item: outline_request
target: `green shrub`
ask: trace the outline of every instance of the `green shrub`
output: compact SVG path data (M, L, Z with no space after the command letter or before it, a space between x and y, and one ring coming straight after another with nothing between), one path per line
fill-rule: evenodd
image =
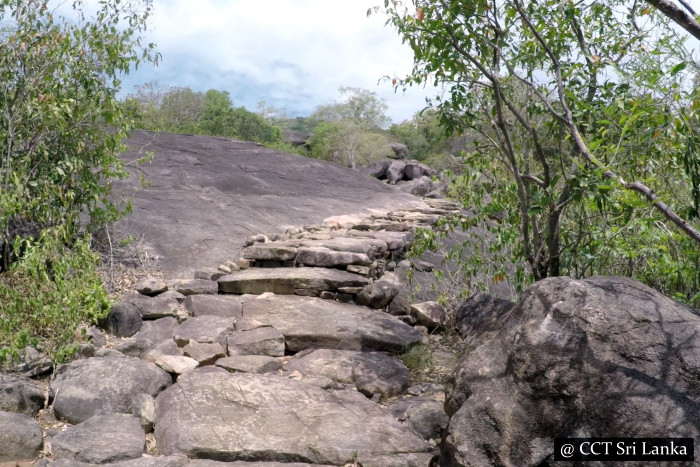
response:
M79 239L70 248L65 245L57 229L45 230L36 242L26 241L26 250L20 261L14 264L11 270L0 275L0 363L19 358L19 352L28 345L37 347L47 353L54 364L59 363L71 355L78 347L75 343L77 330L82 323L95 322L106 315L108 308L107 296L96 268L98 261L97 255L90 251L88 238Z

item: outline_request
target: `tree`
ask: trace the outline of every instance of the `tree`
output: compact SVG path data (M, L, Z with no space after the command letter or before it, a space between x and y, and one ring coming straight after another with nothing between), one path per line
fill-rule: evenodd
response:
M419 161L423 161L429 157L438 155L443 153L449 149L450 143L455 139L444 128L440 126L439 117L436 111L432 109L427 109L423 112L419 112L415 114L412 120L392 125L389 129L389 133L407 146L409 155Z
M97 225L118 216L120 209L109 197L110 186L106 181L126 174L117 155L123 147L121 142L129 129L116 98L121 75L144 60L157 60L152 44L143 44L139 35L145 28L151 5L149 1L128 3L121 8L105 2L91 22L79 17L77 23L56 16L49 10L47 1L3 0L0 12L0 85L2 89L0 96L0 150L2 154L0 208L4 232L7 236L7 220L13 216L26 217L47 225L66 224L71 234L78 223L78 216L85 211ZM116 28L115 21L123 24L123 29ZM108 125L113 131L104 131Z
M386 116L385 112L388 107L383 100L378 99L375 93L362 89L357 88L341 87L340 92L344 98L343 102L320 106L307 120L313 122L322 122L315 124L313 134L309 142L312 157L332 161L353 168L389 156L391 151L388 145L389 142L382 129L390 123L390 119Z
M392 154L387 137L383 133L369 131L363 126L351 121L344 120L336 122L324 122L317 126L309 142L311 149L311 156L317 158L334 162L355 169L361 165L365 165L373 161L388 157Z
M343 99L341 102L318 107L316 111L310 116L313 119L324 121L350 121L362 126L367 129L372 129L377 130L385 128L390 124L390 120L386 113L388 106L383 100L377 98L376 93L364 89L349 87L341 87L339 91Z
M694 63L683 42L663 16L639 3L620 0L580 2L501 0L457 1L431 0L414 2L386 1L384 11L414 54L414 71L396 87L433 83L442 84L449 92L435 100L442 124L455 131L475 130L480 136L469 156L469 171L462 180L470 201L485 215L506 216L491 247L518 239L515 255L525 260L531 277L536 280L565 273L622 270L618 262L622 257L635 264L632 251L606 250L611 236L620 239L626 230L654 230L675 248L681 246L696 259L700 237L695 226L679 215L698 201L684 180L690 176L681 163L699 157L677 130L697 117L682 113L697 99L693 89L683 88L687 78L685 67ZM670 232L665 223L676 226L683 239Z
M94 272L94 258L88 251L81 233L115 220L130 208L130 203L110 196L110 179L128 176L119 155L125 148L122 142L130 129L130 122L117 99L121 76L140 63L159 60L153 44L145 43L143 36L152 7L151 0L101 1L94 16L86 20L81 0L73 2L75 17L65 18L51 10L48 0L0 0L0 234L5 247L0 285L0 360L13 355L24 345L47 341L46 349L58 358L81 319L90 320L104 313L106 301L104 292ZM30 222L42 228L36 239L16 240L12 230L13 222ZM9 249L14 245L14 252L24 249L25 257L8 271ZM31 327L31 322L43 324L44 328Z

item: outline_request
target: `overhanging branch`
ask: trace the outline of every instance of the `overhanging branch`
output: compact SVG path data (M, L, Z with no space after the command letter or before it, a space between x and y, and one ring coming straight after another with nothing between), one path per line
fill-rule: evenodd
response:
M678 24L697 39L700 40L700 23L694 18L679 7L671 0L645 0L663 14Z

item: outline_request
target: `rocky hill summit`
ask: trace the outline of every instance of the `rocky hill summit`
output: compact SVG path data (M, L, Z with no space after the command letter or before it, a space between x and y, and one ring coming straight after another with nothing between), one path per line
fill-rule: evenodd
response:
M454 310L445 310L435 302L415 301L397 270L414 266L403 258L417 228L433 228L443 216L464 216L460 207L446 200L417 198L381 182L331 164L279 154L256 145L217 138L160 135L155 141L156 159L149 168L153 186L138 195L130 224L149 241L168 279L147 278L119 300L99 327L89 327L77 358L58 367L48 380L41 378L50 368L42 354L29 352L14 373L0 374L0 461L11 465L192 467L409 466L549 465L553 460L553 437L700 437L700 317L696 311L628 278L548 279L533 285L516 304L481 292ZM409 355L416 349L427 349L451 335L460 341L453 353L436 350L420 354L448 378L418 381ZM139 133L134 148L153 135ZM202 163L211 152L213 167Z

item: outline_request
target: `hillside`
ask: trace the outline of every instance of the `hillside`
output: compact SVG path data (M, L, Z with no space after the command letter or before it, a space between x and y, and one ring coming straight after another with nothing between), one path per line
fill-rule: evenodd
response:
M216 137L136 131L128 142L130 151L124 156L128 162L139 158L143 151L154 151L153 161L139 168L150 183L150 187L136 194L133 212L122 223L128 233L143 241L151 254L159 258L157 266L169 275L190 275L195 268L214 265L226 258L237 258L244 239L251 234L282 232L288 227L319 223L330 216L379 211L424 205L420 199L370 177L331 163L275 151L254 143ZM127 191L137 184L137 170L131 167L132 177L115 185L116 192Z

